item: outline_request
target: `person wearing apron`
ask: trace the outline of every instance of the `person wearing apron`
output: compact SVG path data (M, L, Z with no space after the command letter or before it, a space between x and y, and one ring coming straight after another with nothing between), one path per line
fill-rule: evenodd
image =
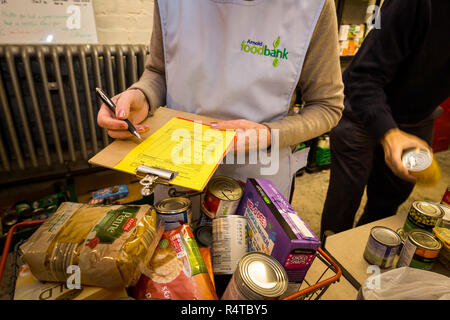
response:
M226 175L245 182L247 178L259 178L271 180L288 200L291 184L301 162L292 151L291 146L318 136L332 129L340 119L343 107L343 90L338 49L336 12L333 0L284 0L280 1L258 0L204 0L198 1L160 0L155 2L154 22L149 56L145 70L139 81L124 92L113 98L117 106L116 119L103 105L99 112L97 121L114 138L125 138L129 136L121 120L128 118L134 123L140 123L159 106L212 117L224 120L213 124L213 128L247 130L251 128L265 132L269 138L270 148L268 152L271 163L225 163L220 165L215 174ZM306 105L301 115L292 115L290 111L299 90ZM145 126L138 125L137 129L145 130Z

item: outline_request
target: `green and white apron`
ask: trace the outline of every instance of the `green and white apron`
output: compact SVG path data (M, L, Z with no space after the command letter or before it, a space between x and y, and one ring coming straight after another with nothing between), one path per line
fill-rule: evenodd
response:
M311 37L324 4L324 0L255 0L251 1L239 0L158 0L161 19L164 50L167 93L166 102L168 107L179 110L213 117L225 120L244 119L260 123L280 120L287 115L292 95L298 82ZM298 165L299 160L293 156L289 147L279 149L279 163L277 172L270 175L261 175L261 164L221 164L215 174L221 174L245 181L247 177L259 178L271 180L288 199L292 177L300 169Z

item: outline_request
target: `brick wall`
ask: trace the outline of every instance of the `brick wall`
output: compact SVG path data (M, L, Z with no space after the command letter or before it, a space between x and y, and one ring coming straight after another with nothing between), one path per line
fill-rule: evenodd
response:
M141 44L148 45L150 40L153 22L153 11L154 0L94 0L93 3L99 44Z

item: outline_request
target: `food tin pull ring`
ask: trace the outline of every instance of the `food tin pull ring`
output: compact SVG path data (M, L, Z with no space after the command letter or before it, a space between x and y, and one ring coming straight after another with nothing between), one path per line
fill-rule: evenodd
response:
M135 170L137 178L140 178L140 183L143 187L142 186L141 192L143 196L148 196L152 194L156 183L166 185L170 185L170 181L174 179L177 176L178 172L171 171L169 170L152 167L141 165Z

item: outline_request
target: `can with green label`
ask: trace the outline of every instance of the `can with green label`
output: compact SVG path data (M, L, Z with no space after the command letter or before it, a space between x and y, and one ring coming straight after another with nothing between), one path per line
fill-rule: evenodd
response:
M443 244L431 233L424 230L414 229L408 233L397 263L397 267L411 267L430 271L438 257Z
M437 204L431 202L425 201L414 201L411 206L403 227L405 233L407 233L413 229L417 229L417 228L432 232L433 227L435 226L438 220L444 216L444 212L441 207Z

